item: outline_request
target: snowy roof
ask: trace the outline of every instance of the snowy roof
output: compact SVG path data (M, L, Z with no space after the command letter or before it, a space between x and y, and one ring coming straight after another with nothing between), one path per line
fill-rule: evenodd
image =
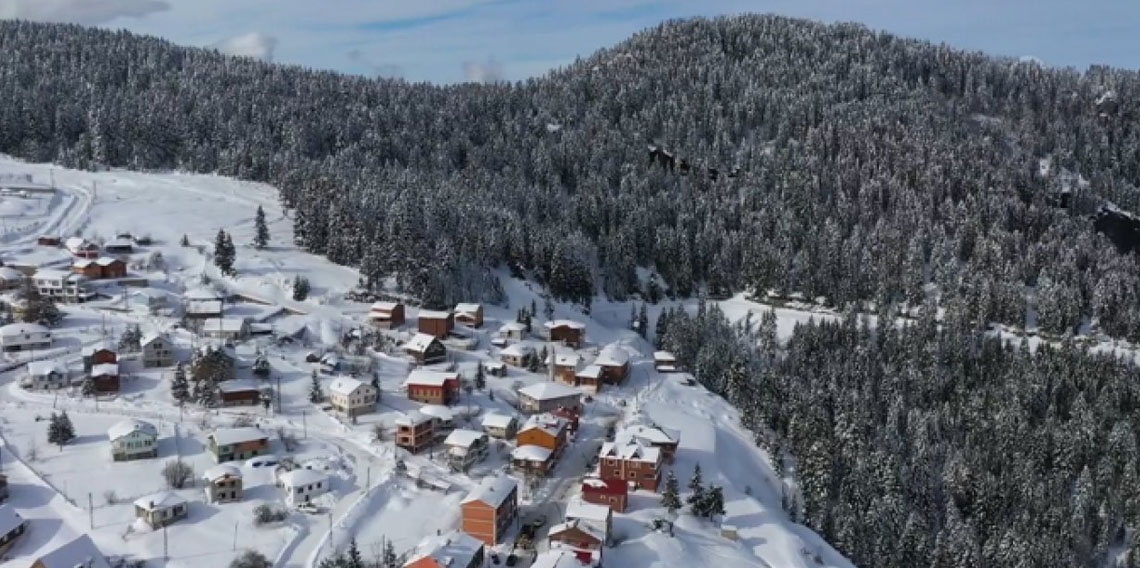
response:
M462 429L458 429L451 432L443 443L448 446L456 446L466 448L470 448L476 441L486 438L486 434L477 431Z
M189 300L221 300L221 296L215 291L208 288L201 287L188 290L184 293L184 297Z
M454 414L452 410L446 406L430 404L422 406L419 410L422 413L426 415L440 420L446 422L451 422L454 418Z
M580 519L605 524L611 515L611 511L609 507L605 505L590 503L585 501L578 496L569 500L566 506L565 515L566 519Z
M125 238L117 238L104 244L107 247L133 247L134 243L130 240Z
M448 380L458 380L459 375L455 372L449 372L437 371L426 369L416 369L411 372L404 383L405 387L410 385L443 387Z
M600 379L602 372L601 366L594 364L596 365L588 365L583 369L577 372L577 376L585 378L596 379Z
M436 337L432 335L423 333L417 333L404 345L404 349L419 352L425 352L432 343L438 341Z
M279 481L283 486L290 487L298 487L322 482L328 479L327 475L318 471L302 468L297 468L280 474Z
M148 345L158 340L169 341L169 338L163 333L148 333L143 336L141 341L141 345L144 346Z
M446 319L452 315L451 312L446 311L430 310L420 310L417 317L420 319Z
M62 280L81 281L86 279L81 275L75 274L71 272L63 270L49 269L39 269L34 273L34 278L44 280Z
M52 372L56 372L62 374L67 374L67 370L62 362L55 360L45 360L43 361L32 361L27 364L28 374L32 376L46 376Z
M481 304L477 303L460 303L456 305L454 312L459 313L474 314L482 308Z
M501 356L516 357L523 357L534 353L534 349L531 345L522 343L515 343L499 351Z
M377 301L372 304L370 310L373 311L385 311L389 312L393 310L400 305L399 302L383 301Z
M114 263L121 263L122 261L118 259L110 257L100 257L94 262L102 267L109 266Z
M573 397L577 397L582 394L576 389L552 382L541 382L530 385L519 390L520 395L536 400L541 401L552 400Z
M98 550L89 536L85 534L39 558L36 565L45 568L111 568L109 563L99 550Z
M554 525L550 527L548 534L552 536L573 529L577 529L589 535L600 542L605 540L605 532L604 527L581 519L569 519L564 522Z
M657 445L678 444L680 437L680 432L676 430L664 428L658 426L638 424L623 428L615 437L616 441L622 442L629 441L640 442L646 444Z
M531 565L531 568L583 568L583 564L574 553L563 550L549 550L538 555Z
M143 296L149 299L165 299L168 295L167 291L151 288L144 288L144 289L132 291L131 296Z
M502 476L484 478L478 486L471 490L471 492L463 499L462 504L480 501L496 508L503 504L508 497L516 491L517 483L513 478L504 475Z
M459 568L469 566L483 548L482 542L462 531L453 531L441 536L433 536L423 539L405 565L407 566L413 565L426 558L433 558L439 566Z
M611 344L602 349L594 363L603 366L620 367L629 363L630 356L625 350L618 346Z
M158 433L157 428L151 423L139 420L131 419L127 419L114 424L108 431L108 438L113 441L131 434L137 431L148 435L157 439Z
M6 535L17 529L20 525L24 524L24 520L15 510L11 505L0 505L0 536Z
M80 353L84 356L90 356L100 351L109 351L116 354L115 346L109 340L102 340L90 345L84 346Z
M142 497L134 501L135 506L144 510L149 511L165 509L188 503L185 499L173 492L165 491Z
M26 275L22 272L9 266L2 266L0 269L0 280L22 280Z
M499 333L516 332L524 331L526 328L525 324L517 322L509 322L499 327Z
M525 445L515 448L511 453L511 459L532 462L546 463L550 458L553 452L549 449L541 446L534 445Z
M341 394L346 396L350 396L360 388L370 385L362 381L348 377L337 377L329 384L329 392L334 393Z
M244 326L248 321L244 318L212 318L202 323L202 330L204 333L213 331L218 332L223 332L236 333L241 332Z
M412 410L407 412L403 415L396 418L395 423L398 426L416 426L431 421L432 417L416 410Z
M117 363L103 363L92 366L91 376L95 377L102 376L117 376L119 373L119 367Z
M516 419L512 416L496 413L491 413L484 416L481 423L483 427L496 428L500 428L504 429L509 427L511 423Z
M80 259L73 262L72 266L76 268L86 268L96 263L89 259Z
M65 246L69 249L76 249L83 246L91 244L85 239L81 237L70 237L64 241Z
M249 380L231 380L217 383L217 389L223 393L232 393L254 391L260 390L260 385L253 381Z
M209 468L203 473L202 478L208 482L212 482L227 477L227 476L241 478L242 474L239 468L231 464L220 464Z
M214 440L217 445L229 445L258 440L264 439L268 439L268 435L260 429L252 427L240 427L236 428L219 429L208 436Z
M621 444L613 442L606 442L602 446L599 452L600 457L607 457L616 458L629 461L636 461L646 463L657 463L660 459L660 449L653 447L645 447L636 443L629 443Z
M568 327L574 329L585 329L585 324L572 320L559 319L545 322L543 326L547 329L551 329L563 327Z
M500 361L488 361L482 364L486 370L491 371L505 369L505 364Z
M40 334L49 333L49 329L39 324L29 323L13 323L0 327L0 336L7 337L29 334Z
M566 419L549 413L543 413L530 416L520 429L520 432L536 428L540 429L553 436L557 437L569 424Z
M575 353L571 352L567 353L554 353L548 356L546 362L549 364L551 360L551 356L553 356L555 366L564 367L577 367L581 360L581 357Z

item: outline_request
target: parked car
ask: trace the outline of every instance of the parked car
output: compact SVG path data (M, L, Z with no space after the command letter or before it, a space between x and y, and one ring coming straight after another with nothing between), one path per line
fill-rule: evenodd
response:
M278 465L280 460L277 456L271 455L266 455L262 456L258 456L250 459L245 462L246 467L251 468L256 468L273 467Z

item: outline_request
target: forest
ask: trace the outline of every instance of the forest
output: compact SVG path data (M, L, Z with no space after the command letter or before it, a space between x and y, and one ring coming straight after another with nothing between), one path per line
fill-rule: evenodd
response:
M881 322L906 314L907 329L870 329L859 317L801 327L787 345L776 345L769 321L734 329L711 304L694 316L676 313L657 322L660 338L705 385L741 407L748 424L801 490L788 495L787 509L862 566L1100 566L1126 548L1137 523L1137 372L1132 364L1083 349L1070 336L1087 330L1140 342L1140 281L1136 255L1095 230L1098 210L1140 212L1140 79L1135 72L1108 68L1060 69L893 36L852 24L827 25L767 15L666 22L546 76L517 83L439 86L358 77L230 57L123 32L21 22L0 23L0 153L75 167L209 172L275 184L294 221L298 246L361 270L363 288L377 288L389 278L430 307L503 298L492 269L504 266L543 283L556 298L588 305L599 293L615 300L724 295L742 291L801 297L847 312L877 313ZM993 322L1037 329L1057 340L1034 351L1004 344L987 331ZM666 150L693 168L666 168L650 147Z

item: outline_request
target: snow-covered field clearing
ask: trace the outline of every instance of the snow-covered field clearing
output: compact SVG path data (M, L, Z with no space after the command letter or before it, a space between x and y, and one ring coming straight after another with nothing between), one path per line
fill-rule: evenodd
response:
M189 406L181 416L170 397L170 369L142 370L130 364L122 393L98 404L77 395L28 392L14 385L23 371L18 368L0 375L1 433L9 445L3 455L4 470L13 478L13 504L33 522L33 534L9 554L19 566L76 535L88 533L106 553L154 560L163 557L162 534L139 531L122 537L133 517L130 499L162 488L161 465L179 453L200 472L213 463L201 446L209 426L225 425L245 413L272 433L280 428L303 440L296 457L327 457L337 464L335 492L326 515L293 514L282 527L254 529L250 510L260 502L281 502L271 479L248 478L244 502L217 506L202 503L200 486L182 492L192 501L190 518L167 529L169 561L165 565L173 567L225 566L238 548L257 548L283 567L307 567L354 537L368 557L384 542L392 542L400 554L412 550L421 538L459 527L459 500L481 477L503 471L509 446L496 444L489 459L466 474L450 472L439 451L404 458L410 470L450 487L446 492L423 488L394 474L398 453L390 438L395 419L422 405L405 399L402 386L410 367L399 355L374 355L382 396L376 411L349 422L308 401L311 366L305 354L336 344L344 332L359 325L369 306L342 299L358 282L357 272L295 249L289 219L283 214L272 187L213 176L72 171L0 158L0 173L32 174L38 182L53 177L61 192L40 209L26 209L21 219L34 229L9 230L0 237L0 256L5 262L66 267L71 258L61 249L35 246L35 238L44 232L107 241L124 231L154 239L131 256L131 272L173 296L202 284L203 274L226 291L269 303L238 303L233 311L259 320L282 306L295 314L268 318L266 322L309 329L307 341L283 346L261 338L238 344L238 354L249 358L258 347L269 357L274 387L280 389L280 411L228 408L207 412ZM555 503L573 494L608 425L633 421L639 415L681 431L681 447L673 468L684 487L696 462L703 468L706 481L724 486L727 513L721 522L739 528L737 542L721 537L719 524L681 514L673 537L650 529L652 520L666 516L657 495L638 491L629 512L614 519L621 543L606 551L607 565L651 568L705 566L850 566L813 532L788 521L780 506L779 487L765 456L738 425L736 412L719 398L652 369L651 346L627 328L630 305L597 300L589 317L572 305L556 304L554 317L585 322L587 345L578 352L588 361L605 345L618 341L633 357L631 378L588 403L580 433L549 480L535 491L520 487L523 515L561 511ZM36 352L78 360L79 348L138 324L146 331L169 329L174 319L123 308L120 288L108 287L106 300L66 306L54 353ZM489 340L502 323L513 321L519 308L543 303L541 289L533 283L515 280L501 273L508 306L486 306L486 326L470 333L478 345L471 351L451 350L456 369L470 378L479 362L499 359ZM458 427L478 428L480 415L490 411L512 413L516 387L546 380L546 376L511 367L506 377L487 376L487 390L464 393L453 409ZM105 430L127 415L155 422L163 436L158 460L112 463ZM80 438L61 450L46 443L46 423L34 421L54 408L69 410ZM237 247L236 278L221 278L209 257L217 230L229 231ZM250 247L256 206L264 206L272 240L264 251ZM786 338L796 323L831 315L777 308L779 334ZM736 297L721 304L732 318L767 308ZM180 329L171 334L183 359L203 341ZM308 277L314 291L305 302L291 299L291 282L296 275ZM164 266L145 270L140 262L159 252ZM94 506L95 530L89 529L88 493ZM123 503L108 505L104 494L111 490ZM373 438L377 424L389 434L382 442ZM192 246L178 244L185 234Z

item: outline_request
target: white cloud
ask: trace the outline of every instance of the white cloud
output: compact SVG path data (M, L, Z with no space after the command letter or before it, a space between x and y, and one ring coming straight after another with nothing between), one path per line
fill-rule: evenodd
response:
M276 37L266 35L259 32L251 32L223 40L210 46L228 55L250 57L272 62L278 41Z
M171 4L165 0L0 0L0 19L20 19L50 22L67 22L91 25L102 24L121 18L142 18L154 13L170 10Z
M485 62L469 61L463 62L462 67L466 81L480 83L493 83L503 81L505 78L502 65L492 57Z

